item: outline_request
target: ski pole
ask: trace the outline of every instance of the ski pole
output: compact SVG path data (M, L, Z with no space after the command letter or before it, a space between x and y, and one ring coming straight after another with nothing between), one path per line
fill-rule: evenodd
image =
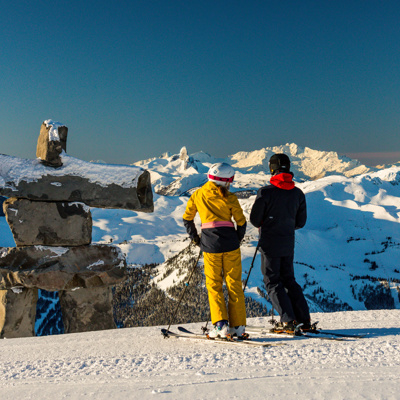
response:
M199 253L199 254L192 270L190 274L186 283L185 282L185 287L181 294L180 299L179 297L178 303L173 314L168 326L167 331L166 333L163 333L164 337L168 337L168 333L171 326L173 322L179 308L181 302L184 296L186 289L188 286L194 272L196 268L202 253L201 249Z
M274 315L274 307L271 300L270 296L268 296L268 298L270 302L272 307L271 308L270 313L271 319L269 321L271 325L275 326L279 323L275 320Z
M243 292L244 292L247 286L248 278L249 280L250 273L253 267L256 255L259 248L259 244L258 244L254 255L252 261L249 271L249 272L244 285ZM273 325L277 324L276 323L274 317L274 305L273 307L272 302L270 299L272 307L271 310L271 319L269 322Z
M258 243L254 254L250 268L245 282L244 284L243 291L244 292L247 286L248 281L250 276L251 271L253 267L257 252L259 248L259 243Z
M255 254L254 254L250 269L246 280L244 286L243 291L245 291L250 274L251 270L253 267L256 255L259 248L259 243L256 248ZM273 325L277 324L274 318L274 307L271 300L269 296L268 296L270 300L272 306L271 311L271 319L269 322Z

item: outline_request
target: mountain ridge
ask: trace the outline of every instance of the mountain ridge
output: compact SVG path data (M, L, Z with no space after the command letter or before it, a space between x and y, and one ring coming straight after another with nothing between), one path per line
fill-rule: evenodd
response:
M340 156L336 152L314 150L308 147L301 147L293 143L280 146L268 147L248 152L240 151L225 158L218 158L202 151L188 155L187 148L183 146L179 154L164 153L161 157L135 162L134 165L147 169L151 172L155 192L165 195L179 195L200 186L207 180L206 173L212 164L218 162L225 162L232 165L236 172L235 180L231 187L232 192L242 189L254 190L260 186L261 181L268 182L270 175L268 163L271 156L276 153L286 153L291 160L291 169L294 174L294 179L299 182L318 179L332 175L339 175L350 177L378 171L378 169L361 164L358 160L354 160L345 156ZM243 174L254 174L244 183L242 178ZM254 181L256 185L250 185Z

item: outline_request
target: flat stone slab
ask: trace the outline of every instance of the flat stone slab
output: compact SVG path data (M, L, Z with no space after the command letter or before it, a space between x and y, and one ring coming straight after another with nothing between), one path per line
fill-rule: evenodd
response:
M60 291L59 294L65 333L72 333L111 329L115 329L116 327L113 316L112 287L99 288L81 289L73 291Z
M126 263L124 255L118 247L110 245L88 245L90 246L66 247L32 246L12 248L0 248L0 290L10 289L22 287L42 289L50 291L69 290L80 288L90 288L114 285L123 281L126 276Z
M90 207L82 203L76 202L71 203L65 202L50 202L34 201L26 199L10 198L5 201L3 206L7 221L11 229L15 242L17 246L30 246L34 245L57 246L76 246L87 245L91 244L92 222Z
M18 197L34 200L51 201L82 202L91 207L125 209L146 212L152 212L154 208L150 176L149 172L135 166L91 163L80 160L62 153L61 157L63 165L59 168L55 168L44 165L38 159L34 160L23 159L6 155L0 154L0 195L8 197Z
M0 290L0 339L5 338L9 339L10 338L31 337L35 336L35 326L36 310L38 295L38 289L25 289L14 292L11 290Z

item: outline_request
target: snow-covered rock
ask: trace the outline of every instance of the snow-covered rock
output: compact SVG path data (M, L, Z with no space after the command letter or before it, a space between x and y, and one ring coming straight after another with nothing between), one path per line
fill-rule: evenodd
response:
M152 192L149 172L135 166L100 164L96 164L80 160L63 153L61 157L63 165L58 168L47 167L37 160L29 160L0 154L0 194L9 197L22 197L34 200L59 201L79 201L94 207L119 208L149 212L153 212Z

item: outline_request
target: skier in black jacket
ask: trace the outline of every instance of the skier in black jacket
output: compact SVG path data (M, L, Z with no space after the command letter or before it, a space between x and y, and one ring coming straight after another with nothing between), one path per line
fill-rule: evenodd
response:
M261 255L261 267L267 291L273 306L281 316L281 322L271 331L293 333L296 325L302 323L302 330L311 330L309 308L300 286L295 280L293 264L295 237L295 230L304 227L307 217L306 202L304 193L296 187L292 179L293 175L290 171L290 158L284 154L276 154L270 157L269 166L271 173L270 185L260 188L250 214L250 222L259 229L260 235L259 243Z

